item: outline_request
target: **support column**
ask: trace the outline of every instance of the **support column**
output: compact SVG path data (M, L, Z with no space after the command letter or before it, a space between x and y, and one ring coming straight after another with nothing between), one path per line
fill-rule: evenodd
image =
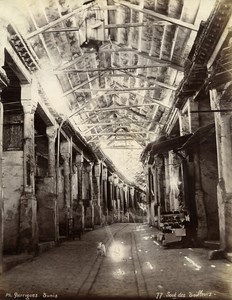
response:
M85 221L85 227L88 228L94 228L94 214L93 197L93 183L92 172L93 164L91 163L87 166L86 171L88 172L89 184L89 202L86 208Z
M75 162L77 169L77 177L78 183L77 181L78 189L78 193L77 198L78 202L77 204L76 213L78 218L78 222L80 222L80 225L83 231L85 227L85 223L84 208L82 196L82 179L83 181L82 175L83 163L84 159L82 154L77 154L75 161Z
M102 172L103 172L102 176L103 184L103 212L105 220L108 220L107 219L108 214L107 201L108 196L107 189L107 185L108 171L106 167L104 168L103 168ZM104 221L106 222L108 221Z
M101 167L99 162L94 165L94 174L96 179L97 191L97 203L94 204L94 224L96 225L100 225L101 223L101 185L100 181Z
M204 195L201 187L200 170L198 154L197 151L194 155L194 159L195 179L195 198L197 217L197 238L201 241L203 241L207 236L207 224L206 213L204 203Z
M218 191L219 223L220 233L220 237L221 245L222 249L229 253L232 253L232 217L232 187L231 183L232 177L232 168L231 164L232 156L232 151L231 128L231 114L227 113L221 113L220 118L220 125L221 129L220 132L219 141L220 149L218 149L221 153L221 174L222 178L219 178ZM232 254L230 258L232 260Z
M150 183L151 187L150 196L150 214L151 222L150 222L152 226L158 226L158 211L159 203L157 195L158 195L157 186L157 176L156 167L154 167L150 166Z
M113 174L108 177L108 183L107 181L108 187L108 195L107 199L108 205L108 220L107 218L108 224L112 224L113 220L113 214L114 210L113 205Z
M156 171L157 178L157 182L156 180L157 186L157 214L158 218L157 223L158 221L158 228L160 225L160 220L161 212L163 201L163 196L164 198L163 191L163 176L162 172L163 168L163 159L160 157L156 157L156 165L157 173Z
M55 146L55 142L57 135L57 126L49 126L51 127L47 127L46 132L48 139L48 176L51 177L55 178L56 173L55 156L56 158Z
M21 102L23 107L24 113L24 145L23 149L24 169L24 184L23 188L24 192L20 200L20 212L19 235L19 252L26 252L35 251L38 243L38 235L37 212L37 203L35 195L35 183L34 179L35 171L34 139L34 115L36 108L37 104L32 101L31 89L31 85L28 84L21 87Z
M134 196L135 192L135 188L133 187L132 186L130 190L131 200L131 207L134 211L135 205L135 200Z
M36 193L37 203L38 220L39 234L39 241L41 242L54 241L58 241L58 220L57 216L58 212L57 207L56 186L55 157L55 141L57 133L57 126L51 126L46 128L46 132L48 140L48 176L44 177L42 182L37 183Z
M179 123L180 131L180 135L182 136L188 134L190 131L190 125L189 114L188 110L186 111L178 111Z
M4 215L3 196L3 192L2 187L3 189L2 182L2 157L3 143L2 145L3 137L3 106L1 102L0 103L0 274L2 274L3 270L3 250L4 246L3 243L4 237L3 239L4 225Z
M61 155L63 159L64 180L64 199L65 205L64 210L65 208L66 224L66 230L68 230L68 222L69 220L72 216L71 210L70 195L70 150L69 143L67 142L63 142L62 144L61 142L61 147L60 149Z
M23 107L24 113L24 169L24 192L26 193L30 193L34 194L35 184L34 180L35 166L34 143L34 115L36 108L36 104L32 102L31 97L31 86L29 85L25 85L21 87L21 102Z
M121 208L120 197L120 193L118 185L118 183L117 181L116 191L117 207L117 218L118 222L121 222L121 213L120 215Z
M3 236L4 228L4 214L3 195L3 191L2 164L3 138L3 106L1 102L1 97L0 100L0 275L3 271L3 258L4 240ZM5 73L4 69L1 68L1 66L4 66L5 54L5 49L7 42L7 31L5 21L1 20L0 21L0 37L1 35L0 42L0 72L3 76L4 79L0 79L0 92L1 94L3 88L7 86L7 82L8 80Z
M147 184L146 185L146 196L147 212L147 221L150 225L151 223L151 217L150 212L151 212L150 208L151 210L150 203L151 202L150 199L151 199L150 196L150 167L146 164L144 167L144 171Z
M46 132L48 140L48 177L45 178L44 182L46 189L47 194L44 198L44 207L47 208L45 215L43 212L43 217L46 217L46 225L44 229L45 233L49 240L54 240L58 243L59 233L59 216L58 218L59 212L57 203L56 190L56 163L55 159L56 155L55 150L55 142L57 135L57 126L51 126L46 128Z
M231 129L231 114L229 113L221 113L221 118L220 122L221 126L221 144L222 164L222 174L225 186L226 193L231 193L232 195L232 183L231 185L232 179L232 166L231 162L232 156L232 150Z
M121 182L119 182L118 186L119 190L120 200L120 221L123 222L124 218L124 201L123 203L124 199L123 191L122 187L123 189L123 183Z
M170 210L170 183L169 166L169 157L168 153L164 155L164 160L165 176L165 187L166 185L165 194L165 212L171 211Z

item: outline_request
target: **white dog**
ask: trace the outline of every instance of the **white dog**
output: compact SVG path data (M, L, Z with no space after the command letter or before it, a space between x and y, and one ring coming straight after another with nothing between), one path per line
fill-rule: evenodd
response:
M97 249L97 255L104 256L106 256L106 249L105 245L101 242L98 242Z

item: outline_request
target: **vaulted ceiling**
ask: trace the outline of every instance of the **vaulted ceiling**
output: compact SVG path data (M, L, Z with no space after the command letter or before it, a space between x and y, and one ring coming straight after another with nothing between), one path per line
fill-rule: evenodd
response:
M26 0L20 3L21 12L27 21L27 25L22 34L36 61L38 69L49 69L61 87L62 99L56 99L68 107L72 121L80 133L91 143L98 146L103 144L116 149L122 147L144 147L162 129L169 111L173 104L175 92L183 77L183 69L185 61L193 43L201 21L207 19L214 1L202 0L102 0L89 1L75 0ZM18 28L22 25L19 21Z

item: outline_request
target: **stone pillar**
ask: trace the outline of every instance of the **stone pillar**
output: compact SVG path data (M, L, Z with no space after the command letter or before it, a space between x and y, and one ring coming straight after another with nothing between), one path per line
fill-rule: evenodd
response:
M73 202L77 201L78 197L78 175L77 166L75 161L74 159L72 166L72 189L71 196L72 194L71 198L73 199Z
M220 242L220 250L223 250L226 254L228 259L232 262L232 192L232 187L231 183L232 175L232 169L231 165L232 155L231 120L231 113L226 113L223 112L219 113L214 113L215 120L216 136L217 153L218 171L218 175L219 179L217 187L218 214L219 220ZM211 109L226 109L231 110L232 106L231 101L231 83L226 85L223 94L215 89L210 91L210 99Z
M206 213L204 203L204 195L201 186L200 170L198 154L197 151L194 155L194 160L195 180L195 198L197 217L197 238L201 241L203 241L207 236L207 224Z
M160 203L159 205L158 192L158 183L157 185L158 179L157 172L157 168L154 161L154 163L152 167L151 165L151 170L153 181L153 194L151 206L150 210L150 214L152 215L153 220L154 220L152 225L158 226L158 218L159 220L158 211L160 210L158 210Z
M85 227L84 204L83 206L82 191L82 175L83 163L84 159L82 154L77 154L76 158L75 159L75 164L77 168L77 173L78 183L77 181L78 189L78 202L76 212L77 210L77 215L79 216L82 228L83 231Z
M221 172L222 178L219 179L219 183L218 187L219 193L218 192L219 222L220 233L221 247L227 252L232 253L232 191L232 168L231 164L232 156L232 151L231 128L231 113L221 113L220 118L221 131L220 132L220 147L219 151L221 152ZM232 259L231 255L230 260Z
M89 190L90 188L89 195L89 202L86 208L85 217L85 227L88 228L94 228L94 214L93 197L93 183L92 172L93 164L91 163L87 166L86 171L88 172L89 184Z
M65 207L64 207L66 215L66 229L68 229L68 224L69 218L73 217L72 216L71 212L70 193L70 150L70 146L68 142L63 142L61 143L60 152L63 159L64 180L64 197Z
M41 242L54 241L58 241L59 236L58 217L58 212L56 192L56 183L55 160L55 142L57 131L55 126L51 126L46 129L46 133L48 138L48 176L44 177L42 182L39 184L37 184L36 196L37 200L38 224L39 228L39 239Z
M24 184L23 188L24 192L20 200L20 213L19 236L19 252L26 252L35 251L38 243L38 236L37 213L37 203L35 195L35 184L34 180L35 170L34 140L34 115L36 107L36 103L32 101L31 89L31 85L28 84L21 87L21 102L23 107L24 113L24 145L23 149L24 169Z
M78 201L81 202L82 202L82 176L83 162L84 158L83 160L83 155L81 154L77 154L76 158L75 159L75 164L77 168L78 186Z
M170 210L170 183L169 166L169 155L167 154L165 154L164 157L165 176L165 187L166 185L165 194L165 212L171 211Z
M24 193L30 193L34 194L35 183L34 182L35 165L34 144L34 115L36 108L37 104L32 102L31 95L31 84L21 86L21 102L23 107L24 113L24 169Z
M123 183L121 182L119 182L118 186L120 198L120 220L123 221L124 211L124 202L123 204L124 199L122 198L124 198L123 193L122 186L123 188Z
M163 166L163 159L161 157L157 157L156 160L156 165L157 173L156 171L157 179L157 206L157 212L158 219L157 221L159 227L160 223L160 219L161 209L161 205L163 201L162 201L164 196L163 193L163 182L162 178L163 176L162 172Z
M99 162L94 165L94 174L96 179L97 189L97 203L94 204L94 224L96 225L100 225L101 223L101 185L100 181L101 167Z
M0 274L2 274L3 270L3 247L4 249L3 241L4 223L4 219L3 194L3 188L2 183L3 185L2 178L2 159L3 143L2 145L3 137L3 106L1 102L0 103Z
M118 210L117 214L118 222L121 222L121 205L120 198L117 199ZM117 186L117 193L119 193L119 190Z
M89 175L89 179L90 193L90 201L93 201L93 172L92 174L93 170L93 163L89 163L89 166L87 166L87 171Z
M107 203L107 199L108 195L107 190L107 182L108 172L107 168L103 168L102 172L103 188L103 212L106 217L108 213Z
M146 195L147 211L147 222L150 223L150 193L149 189L150 185L149 174L149 168L147 164L145 165L144 166L144 172L146 180Z
M199 110L199 103L195 101L189 101L188 106L188 115L192 116L191 117L190 119L189 117L189 133L193 133L200 127L199 120L199 113L191 114L191 111L194 110Z
M4 240L3 236L4 228L4 213L3 196L3 192L2 163L3 139L3 106L1 102L1 97L0 100L0 275L3 271L3 255L4 243L3 245ZM1 68L4 64L5 56L5 48L7 44L7 30L6 26L5 21L4 21L0 19L0 37L1 35L0 42L0 72L6 80L0 80L0 92L1 94L3 88L7 85L8 80L6 76L5 70Z
M47 216L47 220L49 220L49 226L45 229L50 231L51 233L51 238L53 235L53 239L57 242L58 242L59 236L59 211L57 203L56 190L56 163L55 159L56 155L55 142L57 135L57 127L55 126L49 126L51 127L47 127L46 132L48 140L48 176L45 180L46 188L47 186L48 196L45 200L49 205L50 211L50 216Z
M180 112L181 111L178 112L179 120L180 134L181 136L184 135L188 134L190 131L190 126L189 113L188 111Z
M232 150L231 129L231 114L229 113L221 113L221 118L220 122L221 126L221 137L220 135L221 141L221 147L222 167L222 174L224 182L226 193L232 193L232 166L231 162L232 156Z
M222 157L221 159L222 154L220 150L221 140L220 136L221 134L220 115L219 113L214 113L215 125L216 142L217 152L217 159L218 177L220 181L223 176L222 175ZM210 105L212 110L216 110L218 107L218 103L217 94L216 90L210 90Z
M55 142L57 134L57 127L55 126L49 126L51 127L47 127L46 132L48 139L48 176L50 177L54 177L55 179L56 171L55 159L56 155Z
M4 241L3 237L4 227L4 215L3 196L3 190L2 169L2 159L3 143L2 145L3 137L3 106L0 98L0 275L3 271L3 250L4 246L3 241ZM7 42L7 32L6 25L4 21L0 19L0 37L1 35L0 43L0 72L7 80L7 77L5 77L5 71L1 67L4 66L5 54L5 49ZM2 92L2 88L3 88L7 85L0 79L0 93Z
M133 187L132 186L130 190L131 200L131 205L133 210L135 207L135 194L134 196L135 192L135 188Z
M108 206L108 224L111 224L113 220L113 210L114 212L113 205L113 174L108 177L107 185L108 183L108 198L107 196L108 200L107 198Z

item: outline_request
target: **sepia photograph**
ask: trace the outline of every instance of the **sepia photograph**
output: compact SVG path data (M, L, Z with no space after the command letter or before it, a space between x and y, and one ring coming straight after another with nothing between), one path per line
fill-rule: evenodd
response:
M0 0L0 300L144 300L169 299L232 300L232 0Z

